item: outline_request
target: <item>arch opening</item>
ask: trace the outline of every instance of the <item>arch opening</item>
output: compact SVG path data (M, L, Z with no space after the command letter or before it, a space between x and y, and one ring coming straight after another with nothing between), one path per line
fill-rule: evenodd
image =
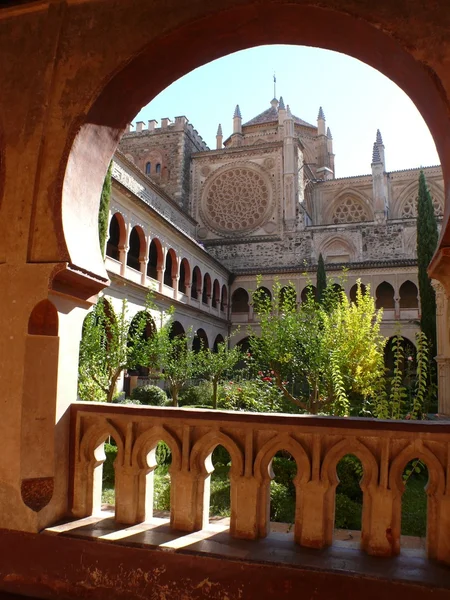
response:
M111 218L109 228L109 235L106 247L106 255L118 261L120 260L120 248L124 246L125 232L125 225L123 217L119 213L115 213Z
M395 294L393 286L389 282L384 281L376 287L376 308L379 309L381 308L386 309L395 309L395 300L394 296Z
M184 294L188 293L187 292L187 287L190 286L190 266L188 260L185 258L183 258L180 264L180 274L178 287L178 291Z
M295 480L297 476L297 464L294 458L290 452L286 450L278 450L268 465L268 472L270 480L270 532L278 533L293 534L295 523L297 498Z
M231 484L230 479L231 457L225 446L218 444L206 459L205 464L208 474L209 483L205 485L209 486L209 511L208 516L210 524L214 523L217 526L221 526L225 529L228 529L230 525L231 507Z
M127 255L127 266L132 268L136 270L136 271L140 271L140 262L145 254L145 237L141 228L136 226L132 230L130 234L129 243L129 249Z
M399 302L400 304L400 309L417 309L419 305L418 302L418 288L414 283L408 280L401 285L399 290L400 298Z
M248 314L249 310L249 294L245 289L240 287L235 290L232 295L231 302L231 312L234 314Z
M428 468L425 462L417 457L408 462L403 471L402 478L401 516L400 545L401 549L415 550L424 553L426 549L427 531L428 503L427 488L429 480L429 475Z
M162 262L162 248L159 240L155 238L151 242L149 248L149 254L147 268L147 276L155 280L159 279L158 278L158 270Z
M335 493L334 531L333 540L338 541L344 541L356 547L360 545L362 524L363 498L363 492L361 488L361 481L364 475L363 466L360 459L355 454L346 454L339 461L336 466L336 474L338 482Z

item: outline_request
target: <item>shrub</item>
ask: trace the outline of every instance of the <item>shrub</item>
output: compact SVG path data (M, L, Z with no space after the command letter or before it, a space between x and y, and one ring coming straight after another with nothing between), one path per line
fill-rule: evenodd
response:
M132 400L136 400L140 403L145 405L158 406L164 406L167 402L168 399L166 393L162 389L157 386L153 385L147 385L143 386L139 386L133 389L130 396Z
M337 493L344 495L354 502L362 504L362 491L360 487L360 481L363 475L363 471L361 463L358 458L353 455L345 455L338 464L336 470L340 482L337 489Z
M156 460L159 466L170 465L172 461L172 454L170 449L168 445L164 442L160 441L156 448Z
M158 467L155 471L154 476L154 497L153 506L155 510L170 510L170 476L168 473L167 469L162 468Z
M285 485L272 481L270 485L270 515L271 521L286 523L294 523L295 517L295 497L293 497Z
M347 496L338 492L336 496L335 523L335 527L339 529L347 529L360 530L361 528L362 505L353 501Z
M102 484L103 489L114 489L115 479L114 462L117 456L117 446L109 443L104 443L104 450L106 458L103 464L103 479L102 477L103 486Z
M293 481L297 472L297 467L294 459L284 456L274 456L272 463L272 468L277 482L285 487L290 495L295 498L295 487Z
M179 405L182 406L196 407L198 408L203 407L212 408L212 384L206 381L198 384L189 386L179 394Z
M210 497L210 514L217 516L230 516L230 483L228 478L212 478L210 489L211 490Z
M260 412L281 412L281 394L277 388L268 386L258 378L251 380L244 380L237 382L228 382L221 386L219 390L218 408L226 410Z

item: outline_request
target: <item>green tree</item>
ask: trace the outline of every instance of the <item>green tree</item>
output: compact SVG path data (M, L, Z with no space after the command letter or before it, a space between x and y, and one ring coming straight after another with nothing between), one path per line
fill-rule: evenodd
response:
M152 354L152 347L151 338L146 340L145 331L148 323L151 318L149 305L132 319L129 318L127 301L123 300L120 312L116 313L111 306L104 298L100 298L97 303L85 318L80 346L78 390L80 398L84 400L99 400L111 402L114 395L117 381L124 369L134 369L138 366L149 364Z
M108 222L111 193L111 184L112 162L111 162L108 169L103 185L100 202L98 218L99 232L99 241L102 255L104 258L107 237L108 233Z
M181 390L186 383L198 374L199 368L199 362L198 353L195 353L190 347L190 339L192 336L192 332L188 330L188 336L172 336L172 313L169 313L169 318L163 314L164 325L156 332L152 339L152 356L153 377L164 379L167 383L173 406L178 406L178 397Z
M226 374L230 372L243 357L241 349L237 346L230 348L228 346L228 339L226 341L218 344L216 353L209 349L202 348L198 354L198 370L201 375L209 380L212 384L212 404L214 409L217 409L218 388L219 384L223 379Z
M321 253L320 253L318 261L316 286L317 292L317 300L320 304L322 302L323 296L327 286L327 281L325 267L323 257Z
M417 246L418 268L418 277L421 306L421 329L425 334L429 343L430 355L434 358L436 350L436 306L435 293L430 280L427 270L431 260L436 250L438 241L438 234L437 223L431 196L426 181L423 171L421 171L419 178L419 188L417 210Z
M358 281L357 299L355 303L349 301L344 293L336 290L331 282L326 288L321 305L310 295L298 308L295 299L295 292L283 298L283 305L280 304L280 284L275 282L272 292L272 299L254 294L254 304L260 327L260 335L250 334L250 343L252 358L269 383L277 386L285 397L302 409L313 414L320 412L338 415L347 415L361 411L361 406L365 407L378 401L380 382L384 376L384 351L385 340L380 333L381 311L376 311L374 301L370 293L363 294Z

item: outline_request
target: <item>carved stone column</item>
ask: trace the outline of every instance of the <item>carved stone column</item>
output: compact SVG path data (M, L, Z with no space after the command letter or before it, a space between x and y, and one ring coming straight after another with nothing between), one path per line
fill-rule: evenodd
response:
M444 288L440 282L436 280L432 280L432 284L436 295L436 322L437 344L437 353L436 360L438 367L438 411L440 415L450 416L450 349L449 334L448 311L448 299Z

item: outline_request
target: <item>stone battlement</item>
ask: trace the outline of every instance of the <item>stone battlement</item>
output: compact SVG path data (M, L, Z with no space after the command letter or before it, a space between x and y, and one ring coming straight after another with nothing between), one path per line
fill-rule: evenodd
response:
M124 137L134 137L137 135L148 135L182 131L186 132L200 148L200 151L206 151L210 149L202 137L185 116L177 116L173 122L170 118L162 118L160 126L158 126L158 121L153 119L148 121L147 127L144 121L138 121L134 124L136 129L132 130L133 124L129 124L125 132Z

